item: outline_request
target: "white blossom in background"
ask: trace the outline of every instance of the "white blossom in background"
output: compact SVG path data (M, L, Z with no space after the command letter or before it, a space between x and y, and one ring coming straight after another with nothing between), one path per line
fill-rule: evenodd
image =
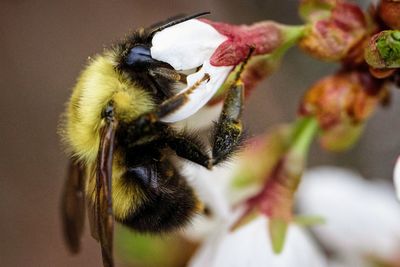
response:
M210 100L223 83L234 66L211 66L210 59L216 50L227 38L221 34L214 28L208 24L196 19L192 19L167 28L155 34L152 40L151 54L154 59L168 63L175 69L179 71L190 71L200 67L197 71L187 76L187 86L180 92L184 92L207 74L210 76L209 80L202 82L198 88L193 93L189 95L189 101L181 108L177 111L163 118L162 121L167 122L174 122L182 120L194 114Z
M396 190L397 197L400 201L400 156L397 160L394 170L394 183Z
M232 211L232 204L238 200L232 196L231 185L233 174L238 170L234 167L241 163L239 157L228 166L218 167L211 171L200 168L193 164L184 164L183 169L184 176L191 177L189 181L205 204L211 208L212 214L211 218L201 217L195 218L191 227L186 229L185 236L194 241L203 241L201 246L191 260L189 267L240 267L244 266L249 267L267 266L276 267L296 267L300 266L315 267L322 267L327 266L324 257L312 239L305 230L295 225L290 224L284 251L278 255L274 253L271 244L270 235L268 231L268 219L264 216L260 216L253 221L231 232L229 229L238 217L239 213ZM247 192L242 192L247 196Z
M370 259L399 264L400 238L400 206L395 197L395 193L392 189L390 184L374 181L367 181L357 173L344 169L332 167L319 167L306 172L298 192L298 202L301 213L309 215L320 215L326 220L325 224L313 228L317 237L327 249L338 255L341 263L335 266L367 266Z
M233 173L233 168L229 168L229 166L214 167L212 171L208 170L201 166L196 165L189 162L182 162L182 172L184 176L188 178L190 185L195 189L196 193L206 207L210 209L211 215L209 217L202 215L195 216L192 221L190 226L185 229L185 236L193 241L202 241L217 228L222 224L226 224L229 218L231 211L231 204L228 199L229 184Z
M268 219L264 216L259 216L258 218L232 232L229 229L230 224L221 225L208 237L194 256L188 266L191 267L244 267L258 267L262 266L275 267L297 267L301 266L314 267L322 267L326 266L326 260L307 232L295 225L289 226L285 248L282 253L278 255L274 253L272 248L268 230Z

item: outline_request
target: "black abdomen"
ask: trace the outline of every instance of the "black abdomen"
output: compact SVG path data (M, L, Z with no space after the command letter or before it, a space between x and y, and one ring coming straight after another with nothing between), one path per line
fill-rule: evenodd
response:
M145 149L136 147L135 151L130 151L126 156L127 170L123 178L126 185L133 183L140 188L143 193L144 202L139 206L134 211L119 222L133 229L142 232L150 232L155 233L171 231L185 226L196 211L198 201L192 189L188 184L186 180L178 171L167 157L159 152L160 147L153 144Z

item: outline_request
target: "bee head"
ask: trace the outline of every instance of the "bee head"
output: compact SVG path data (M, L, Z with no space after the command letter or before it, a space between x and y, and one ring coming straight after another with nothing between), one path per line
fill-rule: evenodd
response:
M170 65L152 58L150 49L153 36L157 33L165 29L189 20L202 16L209 14L211 12L202 12L194 15L186 16L164 23L159 26L153 26L151 29L139 31L138 36L134 37L136 42L128 48L126 52L123 60L124 65L134 68L143 67L147 67L155 64L160 65L167 65L172 68Z
M145 45L137 45L132 48L131 48L127 54L124 59L124 63L128 66L134 67L138 67L146 65L148 65L155 62L157 60L154 60L151 56L150 47L149 47Z

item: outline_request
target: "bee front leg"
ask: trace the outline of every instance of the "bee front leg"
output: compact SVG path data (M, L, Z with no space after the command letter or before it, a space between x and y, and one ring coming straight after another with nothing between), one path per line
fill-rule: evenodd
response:
M175 95L161 103L156 109L150 112L144 114L135 119L134 121L130 122L128 126L129 130L128 134L130 140L131 140L148 139L147 137L155 136L163 131L159 129L162 129L165 124L163 120L166 116L170 115L186 105L185 104L189 101L192 94L199 88L200 84L208 80L209 80L209 75L205 74L202 78L184 92L179 94Z

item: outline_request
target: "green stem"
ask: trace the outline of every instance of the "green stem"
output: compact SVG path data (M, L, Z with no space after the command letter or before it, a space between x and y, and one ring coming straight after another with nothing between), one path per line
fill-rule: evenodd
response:
M281 46L272 53L271 56L276 55L274 56L279 58L283 56L289 48L293 47L304 35L306 31L306 25L296 25L294 26L284 26L283 34L284 36L284 41Z
M314 138L317 132L318 128L318 123L315 118L311 117L305 117L298 120L295 124L291 139L290 150L296 154L305 155L309 152L310 145Z

